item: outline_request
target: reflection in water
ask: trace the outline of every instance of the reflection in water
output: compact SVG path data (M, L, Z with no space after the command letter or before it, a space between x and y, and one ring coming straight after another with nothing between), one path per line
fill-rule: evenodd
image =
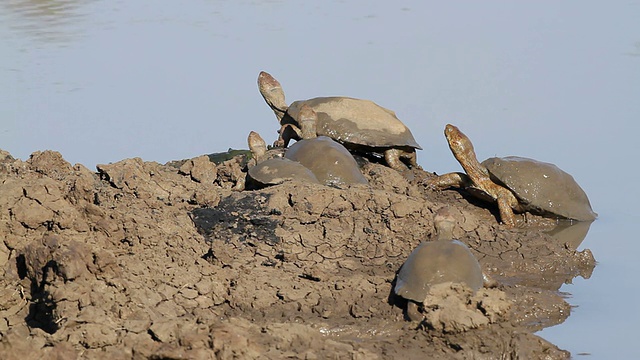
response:
M64 43L70 40L75 36L79 34L79 29L71 26L81 18L81 14L77 10L80 6L84 4L86 0L3 0L0 4L6 11L9 15L7 19L10 28L25 33L39 41L48 42ZM13 16L17 14L17 18Z
M549 248L552 252L548 254L548 258L540 257L536 262L536 266L544 270L544 274L533 271L524 271L528 274L520 274L504 282L556 291L560 290L563 285L573 283L574 278L579 277L586 279L590 279L596 266L596 262L590 249L576 250L586 237L592 222L580 222L562 219L539 218L537 223L531 223L529 227L523 230L531 235L544 233L549 236L544 238L550 243L551 247ZM554 252L551 248L560 246L571 251Z
M558 225L545 233L552 237L569 249L576 250L585 238L593 221L585 221L579 222L568 220L559 220ZM552 287L559 290L564 283L571 283L574 277L579 276L585 279L590 279L596 264L593 260L590 250L587 249L580 252L583 256L583 262L579 262L574 272L564 279L560 276L557 283Z
M549 235L556 239L561 243L566 245L570 249L576 250L585 238L593 221L586 221L578 222L567 220L559 220L558 225L551 230L546 232Z

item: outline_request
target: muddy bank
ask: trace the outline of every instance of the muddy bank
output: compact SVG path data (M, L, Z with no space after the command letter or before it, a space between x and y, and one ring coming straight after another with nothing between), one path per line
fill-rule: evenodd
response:
M497 224L495 209L455 191L430 192L421 183L432 174L415 168L411 182L397 172L378 164L365 164L362 170L370 185L339 189L313 184L288 183L254 191L233 191L245 174L242 154L216 165L205 156L164 165L135 158L98 166L98 172L67 163L56 151L35 152L28 161L15 160L4 151L0 156L0 295L0 354L6 359L75 358L192 358L196 359L267 358L349 358L362 359L421 358L567 358L569 354L531 333L566 320L571 308L556 291L575 276L589 277L596 261L589 250L575 251L576 243L547 232L556 225L551 221L528 214L529 225L513 230ZM425 308L424 322L405 322L405 301L392 293L396 273L414 247L434 235L433 213L444 205L450 206L458 221L453 234L470 247L486 272L498 282L498 286L472 295L454 287L432 294L432 308Z

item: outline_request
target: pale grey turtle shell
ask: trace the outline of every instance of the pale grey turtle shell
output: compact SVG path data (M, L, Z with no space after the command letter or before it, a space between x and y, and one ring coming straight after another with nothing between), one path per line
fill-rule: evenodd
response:
M291 119L284 118L284 122L297 121L301 106L308 105L316 112L318 118L316 131L318 136L327 136L344 144L351 145L362 145L375 148L385 148L406 147L422 149L416 141L408 127L398 119L393 111L382 107L369 100L357 99L346 97L320 97L312 99L294 102L288 107L287 114Z
M344 146L325 136L321 136L316 138L298 141L287 149L285 154L285 158L298 162L311 171L316 177L320 183L331 186L337 186L353 184L368 184L368 182L361 172L354 158Z
M481 268L476 258L465 244L457 240L438 240L423 242L417 246L408 257L398 273L394 290L396 294L406 299L420 303L424 301L431 286L448 282L465 284L475 292L483 286L483 276Z
M522 157L511 156L502 158L494 157L486 160L481 164L486 167L493 181L504 185L512 191L526 210L555 214L565 218L581 221L591 221L596 219L597 215L592 209L588 197L572 176L560 169L556 165Z
M300 163L284 158L273 158L261 162L248 170L248 175L255 181L264 185L276 185L291 180L295 180L303 182L320 183L314 174L308 169Z

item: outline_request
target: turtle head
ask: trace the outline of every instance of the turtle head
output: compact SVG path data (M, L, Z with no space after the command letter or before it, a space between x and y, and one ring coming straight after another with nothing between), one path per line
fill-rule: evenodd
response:
M468 148L473 149L473 145L467 136L459 130L459 128L451 124L447 124L445 128L444 133L451 150L455 153L458 151L463 151Z
M257 132L251 131L247 139L249 148L257 164L263 160L266 154L267 150L266 142L264 140Z
M475 159L475 153L473 145L469 138L463 133L455 125L447 124L445 128L444 133L450 148L452 152L458 161L462 164L468 162L470 156Z
M258 78L258 86L260 93L271 109L273 110L279 121L281 121L288 107L285 100L285 95L280 83L268 73L264 71L261 71Z
M317 137L317 115L315 111L308 105L305 104L301 106L298 116L298 121L302 135L302 139L311 139Z
M453 230L455 223L455 218L452 212L448 206L445 206L436 211L434 218L434 225L436 229L438 240L449 240L453 239Z
M463 168L471 180L476 186L480 183L485 181L489 181L489 175L487 170L478 160L471 140L454 125L447 124L444 133L450 148L454 156Z

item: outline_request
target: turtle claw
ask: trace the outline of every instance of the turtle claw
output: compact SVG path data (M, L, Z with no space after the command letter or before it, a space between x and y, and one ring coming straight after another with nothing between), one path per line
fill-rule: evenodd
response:
M423 320L424 319L424 315L422 314L420 310L420 306L416 303L410 300L406 300L408 301L407 305L405 309L405 319L409 321L415 322L419 322Z

